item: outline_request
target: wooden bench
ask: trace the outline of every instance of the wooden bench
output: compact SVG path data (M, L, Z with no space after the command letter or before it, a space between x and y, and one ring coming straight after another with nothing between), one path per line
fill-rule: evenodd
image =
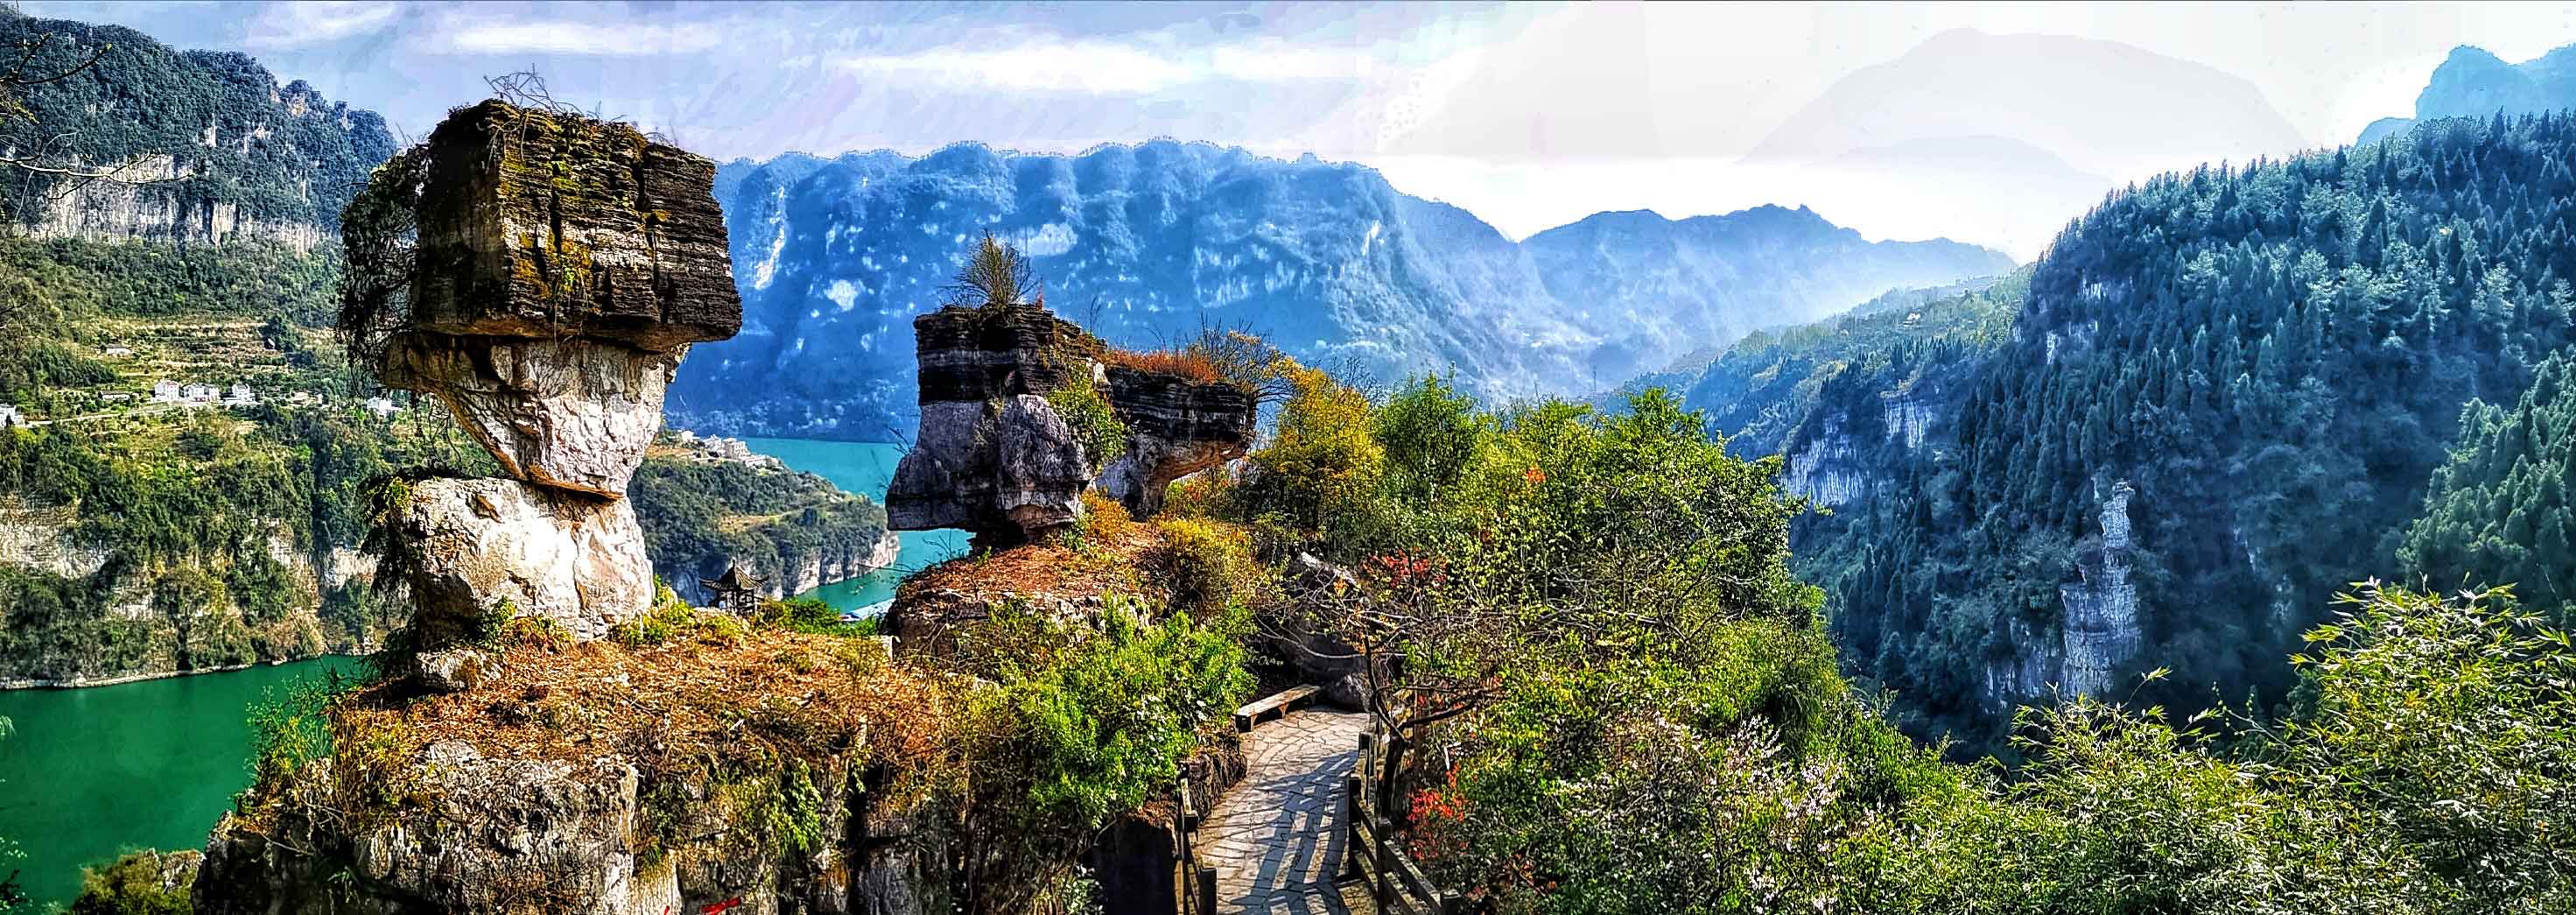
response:
M1296 707L1312 700L1321 691L1316 686L1298 686L1266 697L1238 708L1234 713L1235 726L1239 732L1248 732L1264 718L1285 714Z

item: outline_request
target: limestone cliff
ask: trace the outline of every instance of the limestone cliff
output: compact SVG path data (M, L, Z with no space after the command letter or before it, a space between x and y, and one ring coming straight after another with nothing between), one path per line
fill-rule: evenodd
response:
M26 75L69 75L11 88L25 115L0 120L0 152L56 169L115 172L115 180L81 181L33 170L0 169L0 232L38 237L220 244L238 240L273 241L303 250L327 244L353 188L394 150L393 140L381 116L324 98L305 81L280 82L247 54L177 50L131 28L0 14L0 44Z
M2012 647L2011 655L1988 661L1980 672L1981 700L1987 707L1999 710L2046 695L2052 686L2066 695L2102 695L2114 685L2122 667L2135 658L2143 644L2137 587L2132 577L2134 547L2128 514L2135 491L2127 481L2113 481L2103 489L2096 511L2097 534L2076 544L2075 581L2059 585L2057 615L2037 626L2018 617L2007 617L2004 643Z
M1845 431L1840 417L1827 418L1820 429L1788 456L1782 486L1787 493L1804 497L1822 506L1842 505L1860 498L1866 487L1853 441Z
M2060 587L2065 666L2061 687L2070 694L2100 695L2109 687L2118 668L2136 655L2141 643L2136 585L2131 581L2129 504L2134 490L2125 480L2113 483L2099 505L2099 540L2083 545L2077 569L2081 580Z

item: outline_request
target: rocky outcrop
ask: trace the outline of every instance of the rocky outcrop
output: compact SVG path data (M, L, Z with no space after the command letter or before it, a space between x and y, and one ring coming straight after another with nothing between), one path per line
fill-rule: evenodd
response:
M1826 420L1822 429L1788 457L1782 480L1783 489L1790 494L1804 497L1820 505L1833 506L1855 501L1864 493L1865 481L1857 466L1857 458L1851 437L1844 431L1840 417Z
M643 840L673 800L653 797L636 766L606 755L579 761L491 757L462 740L431 744L400 778L419 811L362 825L330 822L301 811L337 809L330 779L311 779L298 787L307 794L264 829L246 828L235 814L218 827L197 879L196 911L205 915L276 915L280 913L531 912L636 915L728 911L743 915L801 912L918 915L946 911L940 841L908 841L912 832L939 819L917 815L921 800L863 788L860 779L815 775L805 780L798 807L832 830L817 851L802 854L760 837L767 824L751 792L720 793L710 786L660 786L689 793L679 847L656 847Z
M1881 393L1886 433L1891 440L1901 441L1908 450L1921 447L1930 435L1937 416L1932 397L1922 392L1909 390Z
M579 639L602 638L615 623L642 613L653 600L653 579L643 533L627 500L605 501L510 480L432 478L413 483L392 537L415 604L415 628L428 644L457 634L506 603L519 614L554 620Z
M664 391L681 356L680 352L653 352L610 342L576 340L500 339L461 347L446 339L422 334L403 341L387 353L383 376L388 385L434 394L512 476L548 487L619 498L661 426Z
M1080 517L1079 494L1096 481L1140 518L1159 507L1164 486L1184 475L1241 456L1252 440L1256 413L1250 393L1231 383L1102 363L1107 348L1095 337L1037 305L996 305L979 308L946 308L915 318L921 425L888 490L889 524L899 530L959 528L1001 545L1026 541L1071 525ZM1126 431L1125 448L1106 464L1086 449L1046 396L1077 383L1096 385Z
M421 481L410 492L391 540L416 603L415 641L426 648L470 632L502 605L554 621L578 638L597 638L651 604L652 570L626 488L660 426L663 391L691 342L728 338L741 324L721 217L710 194L714 163L647 138L631 127L554 111L520 108L495 100L453 112L420 147L394 159L351 209L352 214L392 211L416 229L418 242L407 263L377 261L384 229L351 215L352 275L408 269L403 297L352 305L342 323L360 339L381 341L372 367L386 384L436 396L514 479Z
M1102 381L1093 357L1106 348L1098 339L1036 305L999 305L980 308L946 308L915 318L921 421L913 446L903 457L886 495L890 526L899 530L961 528L985 542L1016 543L1071 525L1079 516L1079 495L1099 471L1070 426L1043 396L1069 385Z
M2131 577L2133 541L2127 512L2135 491L2127 481L2115 481L2104 491L2098 510L2099 536L2078 544L2077 581L2060 585L2059 617L2036 626L2018 617L2006 617L2006 643L2014 647L2011 655L1987 660L1980 671L1981 697L1988 708L2001 711L2057 688L2063 695L2101 695L2110 689L2120 668L2137 656L2142 644L2137 587Z
M2084 548L2077 569L2081 581L2059 587L2063 609L2064 671L2060 686L2070 694L2099 695L2110 686L2115 671L2138 653L2142 638L2138 615L2139 604L2136 586L2131 580L2131 535L2127 511L2134 489L2124 480L2112 484L2099 507L2100 540Z
M1182 477L1220 465L1245 454L1254 437L1257 412L1249 394L1241 386L1113 365L1106 369L1107 397L1128 431L1127 448L1104 469L1097 483L1104 493L1119 500L1132 517L1146 518L1160 510L1169 485Z
M422 178L413 215L418 232L406 312L393 320L378 370L386 384L439 397L513 476L536 484L617 499L660 425L663 391L690 343L728 338L741 326L721 217L710 195L713 162L649 140L631 127L489 101L451 114L417 153Z

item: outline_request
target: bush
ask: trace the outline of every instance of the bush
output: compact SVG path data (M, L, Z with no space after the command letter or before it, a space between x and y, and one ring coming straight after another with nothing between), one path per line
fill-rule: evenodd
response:
M1088 835L1173 782L1180 762L1196 748L1201 729L1225 721L1253 687L1233 618L1201 623L1178 613L1155 625L1137 621L1132 605L1113 600L1103 611L1099 633L1074 633L1052 658L1025 665L1004 664L996 690L980 693L972 715L992 741L988 748L1022 787L1004 790L1023 829L1068 830Z
M1127 446L1127 429L1093 381L1085 376L1047 394L1047 401L1072 429L1086 456L1095 467L1104 465L1124 452Z
M820 599L808 597L798 597L784 600L764 601L758 621L760 625L802 633L854 638L874 637L877 633L877 620L873 618L844 622L839 611Z
M1170 546L1170 566L1164 578L1170 590L1173 608L1203 617L1224 612L1230 608L1256 608L1266 600L1265 590L1275 590L1275 581L1253 556L1249 534L1239 527L1212 520L1182 517L1158 520L1154 523Z
M1271 443L1249 456L1255 474L1246 484L1245 509L1255 515L1275 513L1298 529L1319 537L1364 525L1383 469L1384 452L1370 430L1370 406L1363 394L1335 380L1322 371L1300 367L1287 370L1293 392L1283 405Z
M82 868L82 890L65 911L69 915L184 915L193 911L192 889L196 876L196 852L134 851L103 866Z

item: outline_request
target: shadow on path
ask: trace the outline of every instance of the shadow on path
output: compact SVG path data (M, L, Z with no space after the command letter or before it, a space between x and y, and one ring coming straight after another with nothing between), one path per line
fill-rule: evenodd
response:
M1257 726L1246 738L1247 775L1220 798L1204 822L1197 841L1201 860L1216 869L1219 912L1294 915L1346 915L1335 881L1347 837L1341 785L1357 759L1357 741L1368 722L1365 714L1309 709Z

